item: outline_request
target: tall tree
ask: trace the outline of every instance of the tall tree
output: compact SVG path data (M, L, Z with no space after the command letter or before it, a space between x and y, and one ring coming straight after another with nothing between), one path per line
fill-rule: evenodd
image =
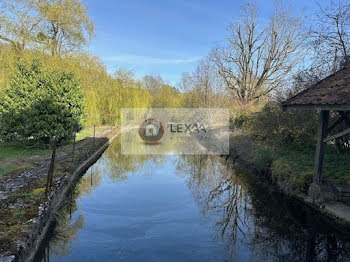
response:
M38 26L41 21L41 17L35 9L35 2L32 0L2 0L0 3L0 41L4 43L9 44L17 50L22 50L32 43L36 36L38 32Z
M54 56L61 56L69 52L78 51L89 43L94 34L94 26L87 14L87 7L82 4L80 0L2 0L0 3L0 41L5 43L10 44L18 50L22 50L27 47L38 48L48 52Z
M162 86L164 83L163 79L158 75L145 75L142 80L144 88L151 90L151 91L156 89Z
M224 102L221 98L227 95L227 90L222 88L223 84L216 70L215 65L212 60L210 56L208 56L198 61L194 72L190 74L185 72L182 76L182 80L181 85L182 91L186 92L186 100L190 100L190 105L194 107L201 107L205 108L214 107L220 107L225 106L227 101Z
M292 70L296 64L298 58L296 53L303 40L300 19L292 16L286 9L276 6L274 11L270 18L269 23L265 26L257 21L257 7L250 3L245 6L238 20L233 22L229 27L229 34L226 46L216 48L213 52L213 56L219 73L223 80L227 88L231 89L234 97L243 104L254 102L267 95L280 86L284 79Z
M70 52L78 50L89 43L89 41L94 34L94 26L87 14L87 7L78 0L38 0L36 7L38 10L43 20L41 24L41 30L38 36L38 41L44 45L46 49L50 51L51 55L58 55L60 56L66 52Z
M332 0L329 6L323 7L319 4L319 12L316 16L316 20L311 31L312 42L315 52L315 65L327 74L334 72L341 68L345 63L349 62L350 48L350 2L348 1L337 0L337 1Z

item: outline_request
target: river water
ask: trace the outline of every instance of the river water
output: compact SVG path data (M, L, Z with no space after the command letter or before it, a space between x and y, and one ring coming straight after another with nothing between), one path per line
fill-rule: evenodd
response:
M181 156L169 154L161 156L133 155L124 155L120 153L120 141L115 141L81 179L69 196L66 204L59 215L57 224L37 255L36 261L75 261L129 261L252 261L350 261L350 236L342 229L334 227L323 217L295 201L291 201L272 191L263 183L257 183L254 176L238 170L217 156Z

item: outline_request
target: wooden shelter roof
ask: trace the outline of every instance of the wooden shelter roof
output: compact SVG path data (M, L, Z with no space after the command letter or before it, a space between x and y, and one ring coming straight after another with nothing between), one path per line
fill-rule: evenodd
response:
M327 77L289 99L283 103L283 108L305 108L327 110L350 110L350 67L347 67Z

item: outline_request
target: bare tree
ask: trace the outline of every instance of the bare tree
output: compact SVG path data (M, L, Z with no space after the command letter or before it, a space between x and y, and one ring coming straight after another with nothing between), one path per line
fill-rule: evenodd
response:
M264 26L257 19L257 7L253 4L247 4L238 20L233 22L229 27L229 34L227 46L215 48L212 54L219 73L225 84L232 92L234 97L243 104L254 102L267 95L280 86L285 78L292 70L298 61L297 52L302 43L303 37L300 18L292 17L289 11L283 8L276 6L268 24Z
M316 20L312 29L311 30L311 36L312 42L315 52L315 65L327 74L334 72L340 69L348 60L350 49L350 1L336 1L332 0L329 6L324 8L319 5L320 12L316 16Z
M215 102L213 98L214 95L216 90L216 75L213 69L213 66L211 65L209 57L206 57L198 62L195 72L193 73L193 77L195 81L195 87L198 94L199 104L199 106L204 107L213 107Z
M159 89L165 84L163 79L158 75L154 74L150 75L145 75L142 80L142 86L147 89L150 90L151 95L155 95L155 94L157 91Z
M207 56L200 60L199 60L193 73L184 73L182 76L181 88L188 93L188 95L192 94L191 99L191 105L195 107L204 107L204 108L225 106L228 101L222 99L226 93L226 90L222 88L223 84L220 77L217 72L213 59L209 56Z

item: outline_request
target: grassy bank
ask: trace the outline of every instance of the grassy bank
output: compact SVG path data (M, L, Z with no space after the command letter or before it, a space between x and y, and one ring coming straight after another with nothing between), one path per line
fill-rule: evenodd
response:
M12 172L19 172L34 167L36 163L43 161L45 159L50 157L51 150L48 148L31 147L27 147L18 143L0 143L0 178L5 174ZM80 141L88 137L93 137L94 131L93 125L92 127L84 127L76 136L77 141ZM100 133L105 130L109 128L109 126L96 126L96 134Z
M76 134L76 141L79 141L84 139L88 137L93 137L94 133L94 127L92 126L88 126L90 127L84 127L80 132ZM95 128L95 132L96 134L100 133L105 130L109 128L111 126L96 126Z
M278 145L273 145L257 141L246 135L236 135L231 137L231 148L234 153L241 158L248 164L258 171L266 171L271 172L273 178L287 191L298 190L303 192L307 192L307 190L312 181L315 153L315 146L307 145L290 144ZM342 184L350 181L350 153L343 154L339 154L335 148L331 146L327 146L325 152L324 173L324 179L336 183Z
M0 143L0 177L5 174L10 172L14 172L30 168L37 162L41 161L49 156L50 151L48 149L32 148L26 147L22 145L14 143Z

